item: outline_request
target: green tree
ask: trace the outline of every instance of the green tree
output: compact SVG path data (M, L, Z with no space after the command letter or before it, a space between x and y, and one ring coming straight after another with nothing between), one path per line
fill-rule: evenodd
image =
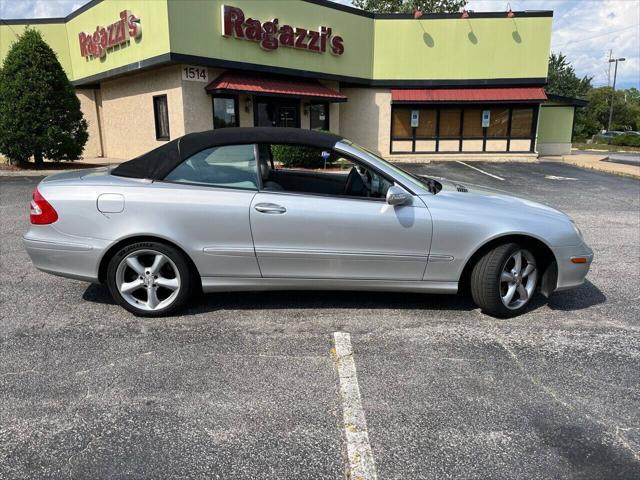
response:
M28 28L10 48L0 71L0 151L13 163L25 163L32 157L37 165L41 166L44 158L55 160L74 160L80 157L88 137L87 124L80 109L80 103L71 85L54 52L44 40L38 31Z
M573 67L562 53L556 54L552 53L549 58L547 84L545 89L547 93L569 97L585 99L592 87L591 83L592 77L585 76L581 78L577 76Z
M614 104L611 130L638 130L640 127L640 98L638 97L636 88L626 90L616 90L614 96ZM585 124L589 128L586 135L592 135L607 127L612 91L612 87L600 87L592 89L587 97L589 104L585 113Z
M467 0L353 0L353 5L358 8L368 11L383 13L413 13L416 8L420 10L424 13L454 13L458 11L467 4Z

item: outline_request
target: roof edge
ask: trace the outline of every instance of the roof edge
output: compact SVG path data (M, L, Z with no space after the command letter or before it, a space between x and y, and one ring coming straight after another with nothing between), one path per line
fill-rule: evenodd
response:
M380 13L367 11L328 0L299 0L304 2L359 16L375 19L404 20L415 20L414 14L396 13ZM4 23L8 25L36 24L59 23L65 23L93 7L103 2L105 0L92 0L63 17L11 19L0 19ZM553 10L524 10L522 11L513 11L515 18L540 17L553 17ZM506 11L477 12L470 10L468 19L481 18L507 18ZM438 19L461 19L461 15L458 11L451 13L423 13L419 20Z
M193 64L206 67L241 70L271 74L277 74L341 82L345 88L363 86L381 88L437 88L470 87L543 86L547 84L547 77L510 78L470 79L375 79L334 74L266 65L220 59L170 52L93 75L76 79L71 82L76 87L94 84L104 80L117 78L124 75L137 73L156 66L175 64Z
M564 96L548 93L546 93L548 100L555 102L564 103L571 106L581 107L585 107L590 103L586 100L573 97Z

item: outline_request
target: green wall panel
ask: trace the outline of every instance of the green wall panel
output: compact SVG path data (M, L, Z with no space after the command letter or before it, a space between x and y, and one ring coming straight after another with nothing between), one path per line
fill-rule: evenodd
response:
M304 2L288 0L247 0L226 2L217 0L206 2L198 0L169 0L169 9L172 52L243 62L338 75L371 78L373 50L373 23L371 19ZM221 5L240 7L246 16L263 22L278 18L280 26L289 25L317 31L320 25L331 27L333 36L340 36L344 38L345 53L337 57L327 52L321 53L282 47L272 51L263 50L257 42L222 36Z
M373 75L375 79L489 79L546 77L551 34L551 17L507 18L495 19L435 19L419 20L375 20L374 64Z
M181 54L351 77L380 80L462 80L526 78L546 78L552 17L479 18L423 19L374 19L310 3L294 0L104 0L65 23L35 25L58 54L61 62L72 80L79 80L171 52ZM340 56L281 47L272 51L264 50L257 42L222 37L221 8L223 4L242 8L246 16L263 21L278 18L281 26L285 24L317 31L320 25L331 27L334 34L344 38L345 53ZM140 18L143 31L141 39L131 39L127 46L110 50L104 58L87 58L80 55L78 35L82 31L93 33L98 25L105 26L117 21L120 11L129 9ZM24 25L1 25L0 30L0 61L4 56L16 34L24 30Z
M545 107L540 107L538 130L538 143L571 143L572 130L574 110L574 106L559 107L561 106Z
M34 24L31 28L40 31L44 39L56 53L59 61L67 74L68 77L72 78L72 70L68 44L66 25L62 23L54 24ZM17 38L17 36L22 34L28 25L9 25L0 23L0 65L14 42Z
M105 72L109 70L142 61L169 52L169 36L167 0L107 0L98 4L67 22L67 31L69 42L69 49L74 80L80 79ZM98 25L106 26L119 20L119 13L126 9L130 10L139 17L142 28L142 36L138 39L129 39L128 45L111 50L102 58L81 57L78 36L80 32L93 33Z

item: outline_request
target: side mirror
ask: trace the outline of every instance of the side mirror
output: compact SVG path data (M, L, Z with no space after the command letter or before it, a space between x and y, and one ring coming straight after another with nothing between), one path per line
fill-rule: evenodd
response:
M389 205L396 206L404 204L410 200L411 195L401 187L394 185L388 188L386 197L386 201Z

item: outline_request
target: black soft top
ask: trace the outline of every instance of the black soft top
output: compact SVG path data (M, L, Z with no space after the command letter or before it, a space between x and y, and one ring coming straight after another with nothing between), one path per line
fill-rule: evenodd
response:
M141 178L156 180L162 179L183 161L198 152L208 148L227 145L270 143L275 144L296 144L329 149L344 138L336 134L295 128L267 127L254 127L252 128L226 128L195 133L191 133L170 142L122 164L112 170L110 174L124 177Z

